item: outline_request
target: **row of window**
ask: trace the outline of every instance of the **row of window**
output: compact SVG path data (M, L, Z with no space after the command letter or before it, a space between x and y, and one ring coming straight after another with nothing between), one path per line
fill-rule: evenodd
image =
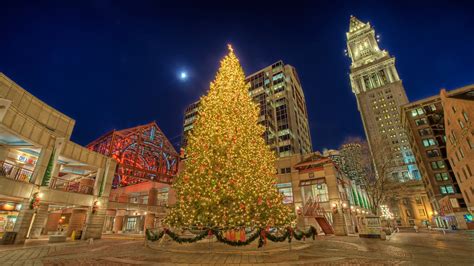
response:
M464 123L466 122L467 123L469 122L469 118L467 112L463 110L462 111L462 115L464 119L464 121L463 121L460 119L457 120L458 124L462 130L466 127ZM452 129L449 135L449 139L451 143L451 144L455 146L457 141L457 138L455 133ZM466 138L468 145L471 149L474 148L474 143L471 143L470 139L468 138ZM452 109L453 113L456 113L457 111L455 106L452 106ZM451 120L450 122L449 118L447 122L449 126L451 124Z
M463 109L462 112L462 114L466 122L470 121L469 120L469 118L467 112L466 113ZM452 107L453 113L456 113L457 111L456 107L453 105Z
M465 180L468 180L468 178L473 177L472 172L468 164L466 164L465 167L462 167L463 175L464 173ZM457 175L458 173L458 178L461 183L462 181L461 177L458 172ZM467 172L466 170L467 168Z
M421 108L418 108L414 109L411 111L412 117L415 117L419 115L423 115L424 113L423 109Z
M420 108L413 109L411 112L412 117L414 117L425 114L427 112L433 112L437 110L436 106L434 104L430 104L432 105L426 106L423 108L420 107Z
M388 83L388 80L384 70L381 70L376 73L370 74L372 75L367 75L363 76L363 78L364 84L367 89L371 89L376 88ZM366 51L365 49L363 52Z

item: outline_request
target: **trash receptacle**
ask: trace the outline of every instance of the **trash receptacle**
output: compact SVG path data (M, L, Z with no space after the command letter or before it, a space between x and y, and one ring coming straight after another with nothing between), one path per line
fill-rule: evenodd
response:
M82 232L82 230L78 230L75 235L75 240L81 240L83 230Z

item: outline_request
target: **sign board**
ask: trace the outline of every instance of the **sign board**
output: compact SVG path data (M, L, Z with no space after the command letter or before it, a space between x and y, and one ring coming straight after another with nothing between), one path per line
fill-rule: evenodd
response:
M359 235L361 237L375 238L379 238L381 234L381 224L380 217L376 216L358 216L357 219L358 219Z

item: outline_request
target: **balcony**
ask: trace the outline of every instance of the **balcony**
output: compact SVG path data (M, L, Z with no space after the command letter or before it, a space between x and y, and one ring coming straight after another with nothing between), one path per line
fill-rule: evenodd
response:
M55 190L59 190L67 192L79 193L89 195L93 195L94 184L95 180L91 178L82 178L82 177L71 179L57 177L53 177L50 183L50 188Z
M22 182L29 183L33 174L33 171L13 164L2 161L0 161L0 176L4 176L11 179Z

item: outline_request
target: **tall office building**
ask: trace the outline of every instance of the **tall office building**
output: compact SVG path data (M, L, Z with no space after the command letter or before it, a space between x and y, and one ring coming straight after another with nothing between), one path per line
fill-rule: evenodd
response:
M378 40L374 30L369 23L364 23L351 15L349 30L347 34L347 52L352 61L350 69L350 78L352 90L356 97L359 112L360 112L369 145L379 177L383 175L403 181L415 179L421 179L412 152L408 143L406 133L400 122L400 106L409 102L395 66L395 59L387 51L379 49Z
M312 146L309 128L307 110L303 90L295 68L290 65L285 65L281 60L273 64L260 70L245 79L250 84L249 93L255 102L259 104L260 108L260 112L259 123L265 126L266 130L263 137L265 138L266 142L276 153L278 157L282 157L300 153L304 154L312 152ZM186 146L186 138L192 128L198 113L199 107L199 102L195 102L188 106L185 111L184 118L184 128L182 146Z

